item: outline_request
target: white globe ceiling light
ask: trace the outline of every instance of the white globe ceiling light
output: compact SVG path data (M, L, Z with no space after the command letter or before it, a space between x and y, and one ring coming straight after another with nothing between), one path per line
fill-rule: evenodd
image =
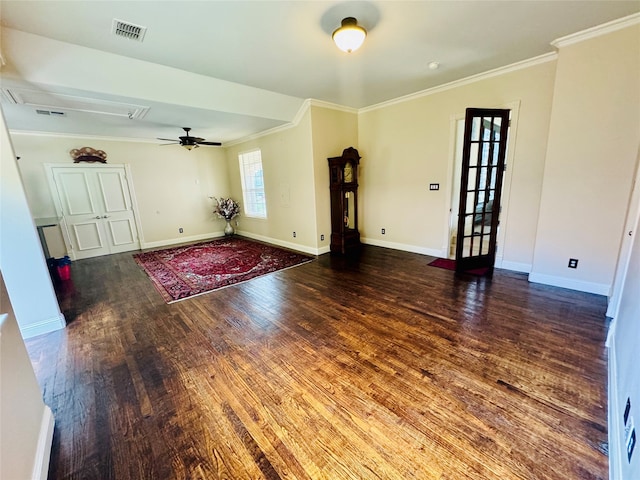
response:
M342 20L341 27L334 31L332 37L338 48L345 52L350 53L358 49L364 42L367 32L363 27L357 25L357 20L352 17L347 17Z

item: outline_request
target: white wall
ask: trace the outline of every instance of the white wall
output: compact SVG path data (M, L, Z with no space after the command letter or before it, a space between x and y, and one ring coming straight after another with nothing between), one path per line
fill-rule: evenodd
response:
M555 56L549 56L536 62L498 74L487 75L472 81L461 82L362 111L359 116L359 151L364 160L361 175L362 234L369 243L446 257L448 252L449 214L453 184L453 170L455 119L463 118L467 107L501 108L519 102L517 137L513 136L509 147L513 150L513 164L509 165L511 177L510 196L503 197L503 204L508 206L508 216L503 214L501 221L505 242L498 246L498 253L511 268L527 271L531 268L548 131L555 70ZM429 191L429 183L440 183L440 191ZM381 227L386 229L385 235L381 235Z
M0 271L0 456L0 478L9 480L46 479L53 435L54 420L50 408L44 404L38 384L23 341L21 337L4 281Z
M141 235L142 247L146 248L204 239L223 234L224 223L213 214L214 203L209 196L228 196L229 192L227 166L223 149L203 147L189 151L176 145L163 146L153 143L118 141L90 138L23 134L14 131L12 137L17 155L21 157L19 164L30 206L35 218L55 216L53 200L45 174L44 164L49 163L73 164L69 150L86 146L106 151L108 164L129 164L142 228ZM183 233L179 234L179 228L183 228Z
M279 129L271 133L231 146L227 148L227 161L229 172L231 196L242 204L242 194L238 154L255 149L261 149L267 208L267 219L249 218L243 213L238 218L238 232L247 236L309 253L317 253L318 245L317 237L312 137L311 130L311 113L308 106L302 114L299 121L287 128ZM292 232L296 232L295 239Z
M640 137L640 26L636 25L627 28L560 47L553 99L553 103L533 267L530 280L609 296L618 256ZM576 270L567 268L569 257L580 261Z
M16 161L16 156L5 124L4 115L0 110L0 168L2 173L0 177L0 265L22 334L26 338L65 327L65 321L58 304L37 232L33 221Z

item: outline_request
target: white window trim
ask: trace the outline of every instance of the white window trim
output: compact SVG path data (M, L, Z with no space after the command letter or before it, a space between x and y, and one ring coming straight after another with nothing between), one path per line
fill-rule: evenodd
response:
M245 216L249 218L262 219L267 219L267 210L266 193L264 185L264 166L262 161L261 148L257 148L255 149L249 150L238 153L238 157L241 180L241 184L243 197L243 211ZM262 169L262 188L247 188L245 180L245 165L243 161L243 157L256 152L260 153L260 165ZM264 214L256 213L255 211L249 212L247 207L253 202L247 202L248 194L253 192L257 192L262 194L264 198Z

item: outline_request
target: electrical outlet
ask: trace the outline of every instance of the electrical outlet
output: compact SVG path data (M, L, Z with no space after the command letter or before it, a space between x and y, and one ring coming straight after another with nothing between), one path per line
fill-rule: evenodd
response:
M324 234L321 234L320 239L322 241L324 241Z
M296 232L294 230L293 234L293 237L296 238Z
M184 230L182 229L184 228L179 228L179 233L181 233L182 234Z
M385 232L385 228L382 228L381 230L381 234L383 234L384 236Z
M576 269L578 265L578 259L571 258L569 259L568 268L571 268Z

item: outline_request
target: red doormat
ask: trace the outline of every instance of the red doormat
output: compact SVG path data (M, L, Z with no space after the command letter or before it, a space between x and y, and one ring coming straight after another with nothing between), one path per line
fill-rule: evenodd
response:
M456 271L456 261L451 259L438 258L428 264L431 266ZM482 276L489 272L491 269L486 267L464 271L463 273L467 273L473 275Z
M134 254L133 258L145 271L165 301L171 303L255 278L270 273L312 261L311 257L271 246L235 237L219 239L202 243Z

